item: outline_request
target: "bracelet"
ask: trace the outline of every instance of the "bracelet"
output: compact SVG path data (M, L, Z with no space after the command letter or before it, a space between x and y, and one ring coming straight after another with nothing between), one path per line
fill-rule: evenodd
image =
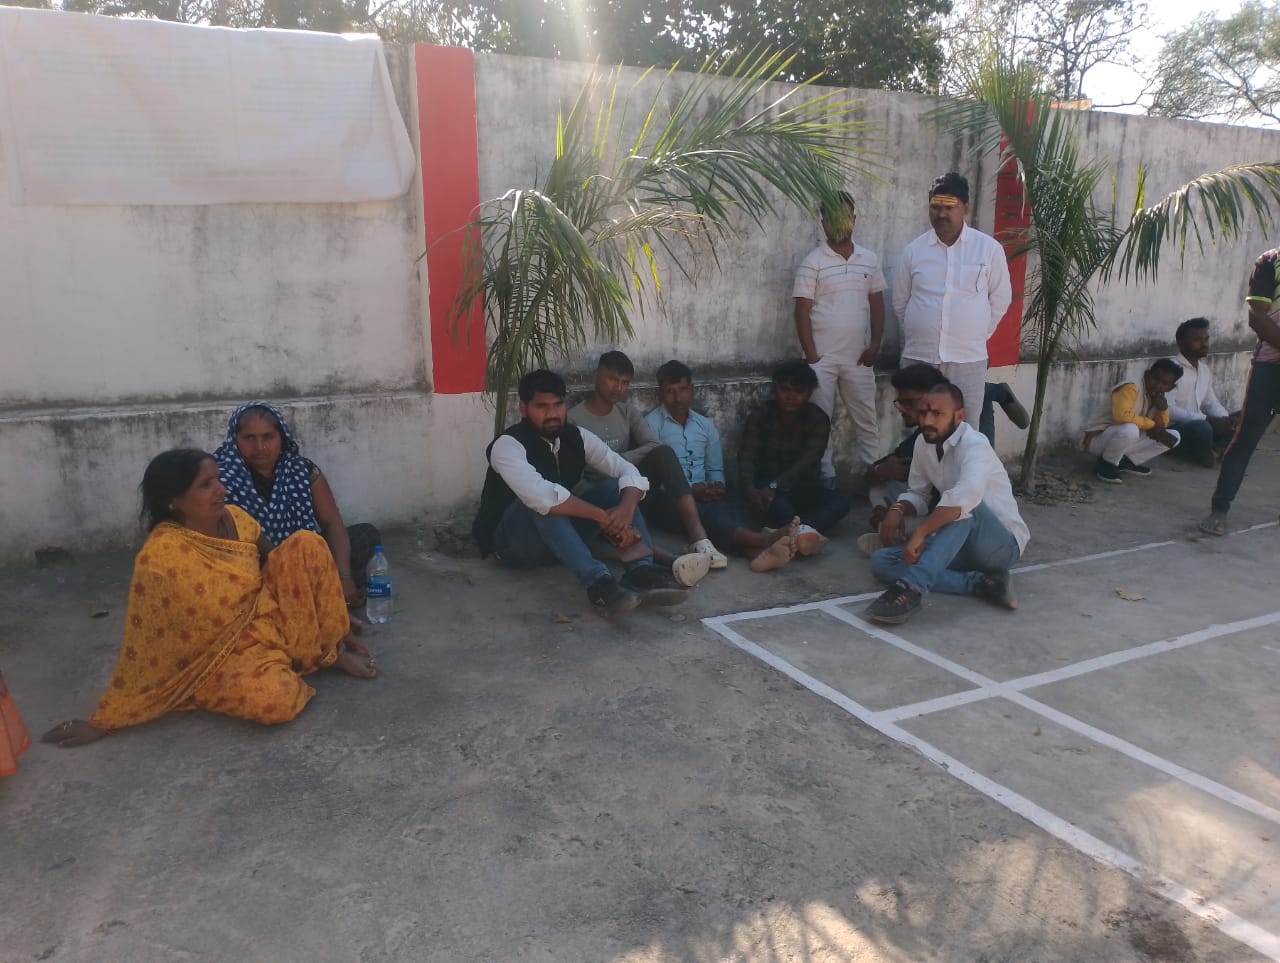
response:
M886 513L889 511L896 510L905 516L905 503L898 501L893 503L886 509Z

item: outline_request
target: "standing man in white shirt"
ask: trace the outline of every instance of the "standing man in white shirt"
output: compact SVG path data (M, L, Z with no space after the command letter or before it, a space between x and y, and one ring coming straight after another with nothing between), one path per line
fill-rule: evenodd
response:
M1007 261L1002 246L993 238L965 224L969 208L969 184L962 175L952 172L937 177L929 190L929 216L932 229L909 243L903 250L893 283L893 305L904 332L901 366L922 362L934 365L961 390L964 398L965 421L977 429L983 403L988 363L987 342L1011 303L1012 293Z
M932 591L961 595L975 595L1009 610L1017 607L1009 571L1023 553L1031 535L1018 510L1007 472L985 437L964 422L963 398L958 388L948 382L927 391L916 409L920 432L912 458L907 492L887 510L881 524L881 540L887 546L872 554L872 572L891 586L863 612L869 620L891 624L903 623L921 608L923 596ZM910 536L906 537L906 518L925 516ZM935 508L929 510L931 490L942 493Z
M592 433L566 422L566 382L552 371L538 370L524 375L517 386L522 420L498 436L486 451L489 466L472 530L484 558L492 554L506 567L526 568L559 563L570 569L583 586L593 606L612 615L630 610L642 603L675 605L687 595L671 576L653 566L652 543L637 506L650 485L635 466L618 455ZM626 570L621 580L616 582L603 562L594 557L587 541L600 533L616 547ZM571 493L588 466L599 472L604 479L577 497Z
M1180 353L1171 359L1182 367L1183 373L1167 396L1170 429L1179 432L1182 441L1172 452L1209 468L1216 467L1218 452L1226 448L1235 429L1236 421L1218 399L1214 390L1212 374L1206 361L1210 345L1209 320L1200 316L1178 324L1174 337Z
M832 418L837 388L854 427L858 474L864 471L880 456L874 367L881 345L884 323L884 279L876 253L852 241L856 218L855 201L847 191L837 194L836 209L830 211L826 202L820 208L821 224L826 240L806 256L798 268L793 289L795 326L804 357L819 379L812 401ZM828 445L820 467L827 484L834 483L833 445Z

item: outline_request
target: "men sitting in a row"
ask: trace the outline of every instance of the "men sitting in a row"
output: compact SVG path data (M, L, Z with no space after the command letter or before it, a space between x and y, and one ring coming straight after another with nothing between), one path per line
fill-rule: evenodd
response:
M749 505L772 530L753 532L743 524L733 526L727 544L721 524L720 543L734 546L734 530L739 548L753 561L753 569L764 572L787 562L794 554L817 555L825 540L822 533L847 513L849 500L820 483L815 484L817 468L829 437L830 419L810 401L816 378L807 365L799 361L782 365L774 372L773 397L748 417L739 458L740 486ZM608 433L601 439L626 459L641 454L641 464L652 484L641 510L650 524L676 531L701 534L703 541L690 545L692 551L717 551L707 536L698 505L723 500L724 488L693 492L693 480L675 452L675 446L662 443L653 425L628 410L619 416L634 366L622 352L610 351L600 359L592 395L569 412L570 420L582 427ZM608 404L611 421L597 418ZM723 475L723 454L713 455ZM780 529L789 542L772 536ZM628 428L619 428L625 418Z
M659 405L645 416L645 420L661 442L672 449L690 487L700 520L713 541L750 560L750 568L755 571L767 571L783 566L795 556L798 520L772 531L755 531L748 526L730 500L726 485L722 444L714 422L692 409L694 386L691 370L681 362L673 360L662 365L657 372ZM647 517L655 526L670 529L679 521L669 499L654 491L642 504Z
M685 533L689 540L689 552L706 556L710 569L724 569L728 559L714 545L702 523L690 484L672 448L661 443L658 436L637 409L625 401L634 373L634 365L624 353L614 350L601 355L593 377L594 390L587 398L568 411L569 420L599 437L608 447L627 461L637 466L650 483L650 495L645 501L646 516L652 521L649 511L657 494L679 523L672 529ZM599 482L601 476L588 466L583 485Z
M1145 463L1179 444L1179 433L1169 428L1170 414L1167 395L1181 378L1184 370L1173 360L1162 358L1153 363L1144 374L1141 387L1134 382L1123 382L1114 386L1087 424L1082 442L1084 448L1096 457L1095 474L1102 482L1121 484L1121 473L1143 476L1151 475L1151 469Z
M1174 453L1209 468L1216 466L1218 453L1225 449L1235 430L1237 418L1229 413L1216 396L1207 357L1210 343L1209 321L1201 317L1184 321L1177 327L1175 336L1179 354L1173 359L1184 372L1168 395L1169 427L1180 435L1181 442Z

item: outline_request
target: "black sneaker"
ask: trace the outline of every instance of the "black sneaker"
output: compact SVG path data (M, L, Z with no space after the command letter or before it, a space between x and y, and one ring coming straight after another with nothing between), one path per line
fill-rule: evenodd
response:
M900 624L906 622L922 605L922 596L918 591L900 579L868 606L862 614L871 621L889 624Z
M687 590L677 582L670 573L651 565L642 565L634 568L625 573L619 583L622 589L637 595L643 604L648 605L669 606L679 604L687 599Z
M974 595L999 607L1011 610L1016 610L1018 604L1012 588L1012 581L1009 572L986 574L974 589Z
M1134 463L1126 456L1124 456L1117 467L1118 471L1140 476L1148 476L1152 474L1152 469L1145 465L1139 465Z
M610 615L621 614L632 610L639 606L642 598L634 592L622 588L614 578L606 575L596 580L587 590L588 598L594 608Z
M1104 482L1112 484L1122 484L1119 467L1110 463L1099 457L1095 467L1095 473L1097 478Z

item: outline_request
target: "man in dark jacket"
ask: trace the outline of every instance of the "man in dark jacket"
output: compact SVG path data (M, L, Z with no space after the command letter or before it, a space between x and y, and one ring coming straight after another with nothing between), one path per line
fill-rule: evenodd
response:
M504 565L521 569L560 562L574 572L594 606L611 614L629 611L641 603L668 605L684 601L686 591L667 573L653 567L651 540L637 507L649 484L636 467L619 456L593 434L566 422L566 383L555 373L541 369L524 375L518 386L520 421L497 437L487 450L488 468L473 532L483 556L493 555ZM588 543L598 533L604 535L624 562L625 573L620 581L615 580L604 563L593 556ZM604 479L576 496L571 493L589 465Z

